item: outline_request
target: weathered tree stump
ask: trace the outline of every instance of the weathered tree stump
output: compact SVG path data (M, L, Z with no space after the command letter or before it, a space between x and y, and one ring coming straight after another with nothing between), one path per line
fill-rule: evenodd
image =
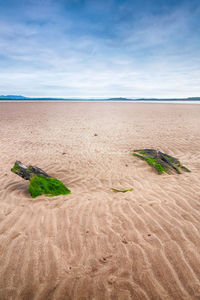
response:
M187 172L191 172L189 169L182 165L178 159L162 152L154 149L141 149L139 150L134 150L133 155L138 157L146 161L149 165L157 170L158 174L161 174L165 172L168 173L174 171L179 174L181 174L180 168L181 169Z
M59 180L48 175L46 172L39 168L31 165L27 167L22 163L20 161L16 161L15 164L11 170L14 173L18 175L24 179L30 181L30 184L28 189L32 197L34 198L40 195L44 194L48 196L55 196L59 195L70 194L71 193L69 189L60 181Z
M22 163L20 161L16 161L14 166L11 170L11 171L20 176L26 180L30 180L31 176L36 175L41 175L45 177L51 177L46 172L39 168L31 165L27 167Z

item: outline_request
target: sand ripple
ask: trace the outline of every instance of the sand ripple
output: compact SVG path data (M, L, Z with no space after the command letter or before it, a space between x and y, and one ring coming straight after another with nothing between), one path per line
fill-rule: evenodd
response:
M0 118L1 137L0 144L2 156L0 183L0 299L56 299L99 300L111 299L115 300L142 299L200 299L200 179L199 175L200 159L199 149L200 143L199 131L200 125L199 113L200 105L174 105L85 103L61 104L9 104L1 103ZM28 182L17 177L9 171L16 159L39 166L52 175L63 181L72 191L71 195L50 198L42 196L32 200L27 191ZM192 169L191 173L158 176L149 166L131 155L132 150L145 147L156 148L179 158L182 163ZM135 188L132 192L123 194L112 192L111 188ZM13 128L20 129L17 135Z

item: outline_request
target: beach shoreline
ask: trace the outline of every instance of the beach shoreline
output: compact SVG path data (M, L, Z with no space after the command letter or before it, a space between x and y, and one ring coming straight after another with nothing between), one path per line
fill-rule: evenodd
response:
M199 252L200 240L200 180L199 176L200 160L199 148L200 144L200 106L196 104L187 105L160 103L159 104L118 102L97 102L33 103L0 103L0 147L1 151L0 202L0 299L120 299L200 299L200 256ZM71 190L72 194L51 198L44 196L32 199L27 190L28 182L13 174L10 170L16 160L40 167L50 175L59 179ZM191 173L158 175L147 163L132 156L133 149L154 148L180 159L182 163L190 169ZM112 189L134 189L126 193L115 193Z
M86 100L85 99L79 100L44 100L46 99L40 100L35 100L37 99L29 100L19 100L15 99L11 100L9 99L6 100L0 99L0 103L136 103L142 103L146 104L150 103L150 104L154 103L155 104L190 104L188 105L196 104L200 104L200 100L183 100L185 101L177 100L122 100L124 101L116 100L92 100L94 99Z

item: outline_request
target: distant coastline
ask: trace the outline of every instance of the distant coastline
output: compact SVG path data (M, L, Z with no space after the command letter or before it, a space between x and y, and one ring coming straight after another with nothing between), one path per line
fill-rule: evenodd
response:
M73 102L79 102L77 101L84 102L93 102L91 101L97 102L95 101L104 102L119 102L164 102L171 103L169 102L176 103L180 102L183 103L189 103L200 102L200 97L196 97L178 98L135 98L137 97L131 98L120 97L106 98L64 98L44 97L27 97L19 95L0 95L0 102L7 102L5 101L12 102L42 102L68 102L66 101Z

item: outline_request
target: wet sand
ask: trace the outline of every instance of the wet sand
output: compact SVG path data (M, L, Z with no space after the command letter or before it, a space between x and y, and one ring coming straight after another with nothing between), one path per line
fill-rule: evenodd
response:
M1 151L0 174L0 299L28 299L98 300L159 299L200 299L200 118L200 105L121 103L0 103L0 147ZM52 197L41 196L32 200L27 190L28 182L10 172L15 160L38 166L54 177L58 178L72 191L71 195ZM154 148L179 158L182 163L190 169L191 173L158 175L143 161L131 155L132 151L139 148ZM135 188L130 193L114 193L111 188L122 189Z

